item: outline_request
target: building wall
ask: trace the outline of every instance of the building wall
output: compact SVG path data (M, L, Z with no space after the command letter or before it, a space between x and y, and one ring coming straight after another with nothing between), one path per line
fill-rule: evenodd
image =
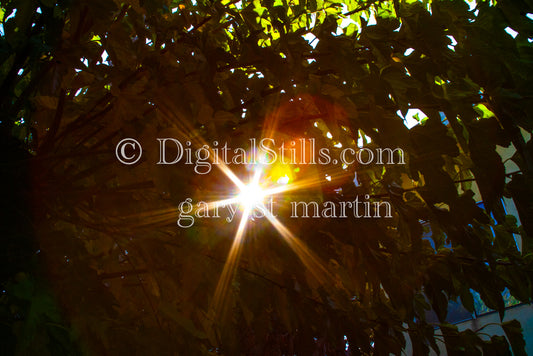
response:
M520 322L523 330L523 334L526 344L526 355L533 355L533 305L529 304L523 304L511 307L506 310L505 316L503 321L507 321L515 319ZM458 327L459 332L467 329L478 330L483 326L487 325L482 331L482 333L487 335L480 335L481 338L487 340L493 335L506 335L499 325L495 325L501 323L497 312L492 312L480 316L474 319L454 324ZM408 335L406 334L407 345L404 351L406 355L412 355L412 347ZM443 342L437 341L442 356L443 355L447 355L445 346ZM438 335L442 335L438 329L434 332ZM432 350L430 355L436 355L436 353Z

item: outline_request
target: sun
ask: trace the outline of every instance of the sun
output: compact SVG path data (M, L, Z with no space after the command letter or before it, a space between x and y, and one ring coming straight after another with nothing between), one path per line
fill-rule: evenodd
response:
M257 208L261 208L263 205L265 197L269 195L267 191L262 189L259 183L263 174L264 167L256 167L254 171L253 175L250 181L246 184L242 183L237 185L240 191L240 192L236 197L237 202L245 213L245 215L249 215L251 211Z
M239 203L243 209L252 209L263 204L266 193L257 183L252 182L242 188L240 194L236 197Z

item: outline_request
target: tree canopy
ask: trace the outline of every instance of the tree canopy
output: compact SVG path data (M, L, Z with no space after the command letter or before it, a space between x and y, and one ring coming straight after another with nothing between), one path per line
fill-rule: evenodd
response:
M50 354L271 355L366 355L401 354L408 336L414 354L427 354L443 340L449 354L526 354L518 321L501 323L506 336L486 338L471 330L461 332L447 321L448 305L453 300L472 314L476 297L504 318L504 290L522 303L531 303L533 251L533 86L533 4L530 0L474 1L446 0L422 1L184 0L9 0L1 1L0 73L3 197L1 312L7 352L22 354L45 350ZM189 197L193 203L231 198L240 192L224 165L214 165L208 174L198 174L190 163L158 164L161 138L175 138L193 151L205 145L250 148L252 139L266 138L292 148L295 162L272 164L263 171L262 184L290 187L275 195L277 218L197 219L188 229L177 226L180 205ZM331 202L334 207L357 198L372 203L387 202L392 208L392 218L330 217L290 218L291 201ZM300 143L311 142L338 158L344 148L364 153L359 164L302 164L313 149ZM124 166L116 158L116 146L125 137L140 141L144 154L138 163ZM398 164L380 164L367 156L379 148L402 149L390 156ZM227 168L244 183L251 177L255 165L227 164ZM515 202L518 216L508 214L503 200ZM429 313L436 313L437 323L427 319Z

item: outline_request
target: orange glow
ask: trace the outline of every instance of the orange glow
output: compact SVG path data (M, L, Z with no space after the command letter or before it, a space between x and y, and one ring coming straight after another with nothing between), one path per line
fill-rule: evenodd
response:
M323 186L326 182L326 177L323 170L309 169L305 167L311 155L311 146L302 146L292 145L296 148L293 154L298 162L304 163L296 166L278 162L271 166L264 167L258 166L254 167L253 177L247 184L243 183L227 165L222 164L217 166L239 190L238 194L234 197L207 204L211 209L218 205L229 204L238 204L242 211L242 216L226 261L215 290L215 294L210 306L210 313L214 321L223 316L230 285L238 266L247 227L248 221L254 209L259 209L301 261L317 282L327 286L334 279L329 271L316 255L294 234L284 225L265 207L264 202L268 197L288 192ZM324 108L316 104L325 104L320 100L307 95L294 102L282 105L272 112L265 121L262 137L279 139L280 133L276 131L279 124L283 122L284 130L288 123L292 129L307 122L315 117L325 119L324 115L334 115L325 121L343 122L347 114L341 110L333 110L335 105L328 103L325 113L321 113ZM325 170L331 181L353 179L353 174L337 166ZM291 142L285 134L281 141ZM300 179L296 176L303 174L307 177ZM298 168L306 168L302 171ZM260 182L262 176L264 181Z

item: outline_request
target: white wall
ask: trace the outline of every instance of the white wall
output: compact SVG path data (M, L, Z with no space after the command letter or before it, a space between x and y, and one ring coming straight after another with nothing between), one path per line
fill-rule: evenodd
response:
M526 355L533 355L533 305L527 304L522 304L506 309L505 316L503 321L507 321L517 319L521 324L523 331L523 335L526 342ZM478 330L485 325L494 323L495 324L499 324L501 323L498 312L492 312L478 317L478 318L455 324L460 332L467 329ZM493 335L505 335L502 329L499 325L487 325L482 331L485 335L480 335L482 339L488 340ZM412 349L409 337L406 333L407 344L403 354L412 355ZM437 342L442 355L447 355L445 346L442 342L438 341ZM441 335L439 328L435 332L436 335ZM430 355L437 355L432 350Z

